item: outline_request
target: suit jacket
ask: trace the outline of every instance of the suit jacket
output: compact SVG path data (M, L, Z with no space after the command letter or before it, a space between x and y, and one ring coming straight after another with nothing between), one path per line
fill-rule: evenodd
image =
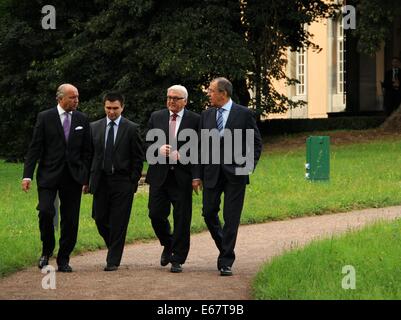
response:
M254 129L254 152L253 156L254 164L254 169L260 157L262 148L261 136L255 120L253 112L249 109L233 102L225 127L225 129L230 130L233 137L231 146L233 151L231 164L224 164L224 138L220 138L220 164L212 164L212 144L209 142L209 158L207 159L207 164L202 164L201 169L201 175L205 188L214 188L219 178L220 170L222 170L226 177L231 183L238 184L249 184L249 175L236 175L236 169L245 167L245 163L237 163L234 154L234 129L242 129L242 151L241 155L244 157L248 148L246 141L246 129ZM216 116L217 108L210 108L202 112L200 122L200 130L205 129L211 130L213 129L217 129ZM202 149L200 155L205 155L207 151Z
M88 183L91 151L90 150L90 131L88 117L79 111L73 111L71 119L71 126L68 143L65 140L64 133L57 108L52 108L38 113L33 135L25 161L23 177L32 179L36 164L39 161L37 172L37 182L38 186L46 188L53 188L58 184L65 165L67 165L72 176L75 181L83 185Z
M165 164L159 164L149 165L146 177L146 182L157 186L161 186L165 182L168 172L173 165L174 171L177 182L181 185L186 185L191 187L193 178L194 179L200 178L199 167L197 164L183 164L178 161L177 164L172 165L167 163ZM148 131L152 129L159 129L163 131L166 137L166 143L168 143L169 135L169 128L170 114L168 108L153 112L148 122ZM182 130L187 129L193 129L197 134L198 130L200 117L197 113L184 109L184 113L179 127L177 133L177 137ZM177 141L177 150L178 150L189 141L189 137L184 141ZM148 148L153 143L147 141ZM159 147L165 143L160 143Z
M393 68L387 70L385 74L384 82L383 83L383 87L387 90L394 90L393 85ZM400 82L401 80L401 70L400 68L396 68L398 69L398 73L396 77Z
M114 145L113 154L113 161L114 173L122 176L126 176L133 184L133 192L137 191L138 182L141 177L144 157L143 152L143 145L139 133L139 126L135 123L125 118L121 117ZM90 178L89 189L92 194L95 194L100 182L103 170L105 147L105 135L107 122L106 117L91 123L92 148L93 152L92 157L92 163L90 173Z

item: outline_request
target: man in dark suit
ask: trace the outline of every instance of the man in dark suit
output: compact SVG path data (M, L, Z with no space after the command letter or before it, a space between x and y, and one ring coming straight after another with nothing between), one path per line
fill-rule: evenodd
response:
M95 220L99 233L103 238L108 249L105 271L116 271L119 267L123 252L128 224L130 216L134 194L136 192L142 171L144 158L142 141L140 137L138 125L121 116L124 109L124 98L120 93L112 92L105 95L103 99L106 117L91 123L93 157L90 177L89 190L93 195L93 202L92 215Z
M201 157L208 157L201 160L202 164L201 176L203 184L203 215L207 226L220 252L218 257L217 266L222 276L232 276L231 268L235 259L234 251L240 219L244 201L246 185L250 183L248 174L252 172L260 157L262 146L260 134L252 111L245 107L237 104L231 100L232 92L232 83L225 78L217 78L212 81L208 89L208 96L212 107L202 112L199 126L201 131L214 132L217 136L217 149L210 145L205 147L202 134L202 142ZM223 211L224 227L222 227L218 215L220 208L220 198L224 191L224 207ZM247 161L243 162L239 157L246 154ZM234 135L240 133L242 140ZM214 155L218 159L216 164L213 159Z
M39 160L37 172L37 180L39 203L37 207L39 211L39 222L42 244L42 254L37 267L42 268L47 265L55 247L55 241L53 221L55 211L54 202L58 191L60 202L61 230L59 250L57 256L58 272L71 272L72 268L69 264L69 257L76 243L77 237L82 186L88 183L90 160L90 131L88 119L83 113L76 111L78 104L78 90L70 84L62 84L57 91L58 106L54 108L39 112L32 139L25 162L22 185L22 189L26 192L30 189L31 182L36 164Z
M386 72L383 84L384 92L384 105L387 115L389 115L398 108L401 102L401 87L400 89L401 71L400 67L401 65L400 60L397 56L392 59L392 68Z
M175 85L167 89L167 109L153 112L148 123L148 135L151 130L159 129L165 138L165 143L156 141L158 153L157 157L162 157L161 161L149 165L146 180L150 185L148 208L152 226L161 244L164 248L161 257L160 264L165 267L171 261L171 272L176 273L182 272L182 266L185 262L190 248L190 228L192 213L192 189L197 193L200 186L199 173L197 164L188 163L184 164L179 159L184 156L179 151L182 145L188 142L189 136L183 141L176 140L184 129L191 129L193 133L198 133L199 115L186 109L188 94L186 88L180 85ZM171 205L173 206L174 229L172 234L168 218Z

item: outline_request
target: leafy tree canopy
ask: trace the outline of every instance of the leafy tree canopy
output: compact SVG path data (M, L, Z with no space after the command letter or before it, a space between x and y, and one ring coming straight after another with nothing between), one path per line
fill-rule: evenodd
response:
M41 26L42 14L41 9L48 2L39 0L2 0L0 8L0 111L2 115L0 133L3 138L0 147L1 155L21 159L28 144L37 112L55 105L55 90L59 84L68 82L77 86L80 92L80 108L93 119L103 116L101 97L104 92L110 90L120 90L126 95L127 101L125 116L144 126L151 112L164 107L167 88L174 84L182 84L189 89L189 109L201 111L206 105L204 90L210 80L217 76L224 76L233 81L236 101L254 107L258 113L281 112L297 104L275 90L271 81L285 79L290 86L295 80L287 78L283 71L286 63L285 54L288 48L295 50L304 47L318 48L311 43L308 31L304 26L333 14L336 7L334 1L312 0L292 0L284 1L262 0L173 0L167 1L145 0L123 0L51 1L57 12L55 30L43 30ZM253 98L249 96L248 89L253 90Z

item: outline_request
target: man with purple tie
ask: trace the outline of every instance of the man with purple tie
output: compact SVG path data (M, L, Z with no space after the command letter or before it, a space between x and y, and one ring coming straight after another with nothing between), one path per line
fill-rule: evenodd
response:
M55 247L55 241L53 221L55 213L54 202L58 192L60 200L61 229L60 234L59 249L57 257L58 272L73 272L69 262L69 257L75 246L77 238L82 186L88 184L91 154L90 133L89 122L87 116L77 110L79 96L77 88L70 84L63 84L58 87L56 98L58 103L57 107L40 112L37 118L32 138L25 161L22 185L23 191L27 192L30 188L36 164L39 163L36 175L39 202L37 208L39 212L39 223L42 245L42 253L37 267L42 268L47 265Z

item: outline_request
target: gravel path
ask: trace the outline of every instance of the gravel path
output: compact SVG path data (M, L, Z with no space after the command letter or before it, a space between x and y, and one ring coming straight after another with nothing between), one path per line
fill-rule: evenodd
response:
M236 260L233 267L234 277L221 277L216 267L217 250L208 232L193 235L191 239L191 249L182 274L171 274L168 267L161 267L159 263L161 248L158 242L138 243L126 246L121 267L117 272L103 272L106 250L86 253L72 258L70 262L75 272L68 274L56 273L56 290L46 290L42 288L42 280L44 276L37 267L27 269L0 280L0 299L132 299L136 300L171 299L200 299L204 300L251 299L250 282L262 264L267 260L295 246L301 246L315 239L357 228L381 219L389 220L401 217L401 206L378 209L370 209L337 214L301 218L291 220L244 226L240 227L236 248ZM55 262L53 258L50 263L55 266Z

